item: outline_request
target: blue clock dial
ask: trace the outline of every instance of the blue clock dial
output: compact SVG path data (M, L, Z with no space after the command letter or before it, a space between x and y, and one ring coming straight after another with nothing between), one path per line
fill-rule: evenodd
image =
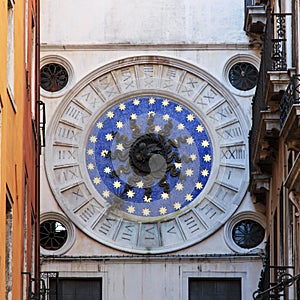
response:
M151 95L141 97L129 98L103 111L92 127L87 137L85 158L87 171L93 185L102 198L114 208L127 214L142 217L156 217L168 215L180 210L195 201L206 185L210 176L213 162L213 152L212 143L207 129L198 116L183 104L168 98Z

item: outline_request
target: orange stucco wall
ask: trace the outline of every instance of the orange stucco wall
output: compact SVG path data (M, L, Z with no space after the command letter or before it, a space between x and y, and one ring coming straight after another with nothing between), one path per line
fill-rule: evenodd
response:
M6 230L6 195L9 190L13 204L12 209L13 218L12 235L12 299L21 299L23 280L25 276L21 274L24 270L24 241L28 243L27 260L27 265L31 267L31 229L32 216L37 216L36 203L38 199L36 192L36 175L37 147L35 133L33 129L31 106L31 92L36 86L28 88L26 85L26 69L31 70L31 47L32 31L31 22L32 18L31 13L36 11L34 1L28 1L28 22L25 22L25 5L26 1L15 1L13 9L14 11L14 84L13 97L10 97L7 88L7 53L12 50L7 48L7 14L8 10L7 5L7 1L0 1L0 43L1 47L0 56L0 82L1 116L2 120L0 137L1 135L0 162L1 166L0 189L0 235L1 239L0 248L0 299L5 299L6 281ZM25 181L26 176L28 184L27 195L27 218L24 217ZM28 44L29 59L26 63L25 53L26 54L25 48ZM24 220L28 219L25 227ZM28 38L28 43L25 42L25 38ZM27 227L27 232L23 229ZM28 30L28 34L24 33ZM29 73L29 76L34 75Z

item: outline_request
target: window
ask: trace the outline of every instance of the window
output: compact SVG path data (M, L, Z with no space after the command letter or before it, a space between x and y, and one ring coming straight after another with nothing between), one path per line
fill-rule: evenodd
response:
M189 300L230 300L234 299L235 300L241 300L241 278L189 278Z
M58 285L58 298L55 292L51 293L50 294L49 300L55 300L59 299L70 300L102 300L102 278L59 278ZM53 278L50 282L50 290L55 291L57 282Z
M9 193L7 193L6 200L6 257L5 261L6 267L6 298L4 298L9 300L12 299L12 242L13 244L12 237L13 218L12 209L12 201Z
M55 63L51 63L44 65L41 69L41 87L45 90L49 92L56 92L61 90L67 85L69 76L67 71L65 67L59 64Z
M8 18L7 45L7 78L8 90L12 99L13 99L14 89L14 5L13 0L8 0Z
M258 77L258 71L255 66L247 62L240 62L235 64L230 68L229 73L229 80L233 87L234 87L239 90L243 91L247 91L253 89L256 85Z
M259 245L264 239L265 233L265 229L257 222L253 220L249 219L244 219L246 220L242 220L236 224L233 228L232 232L232 236L234 241L239 247L248 249L253 248Z
M43 222L42 222L40 226L40 242L42 247L47 250L57 250L59 249L66 243L68 235L68 232L66 228L63 224L56 220L47 220Z

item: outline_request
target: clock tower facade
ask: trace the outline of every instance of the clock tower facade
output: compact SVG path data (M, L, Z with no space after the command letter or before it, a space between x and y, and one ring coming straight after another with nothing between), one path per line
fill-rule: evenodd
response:
M91 2L88 7L77 1L60 8L50 1L42 2L41 93L46 109L46 129L42 171L42 198L40 236L42 260L41 268L48 280L51 297L68 295L98 299L221 299L228 297L236 299L251 299L258 282L265 239L264 207L253 202L248 191L249 181L249 157L248 136L251 125L251 102L255 89L259 65L259 51L249 47L248 38L243 30L244 4L237 1L229 7L220 0L207 5L204 1L186 1L178 6L173 3L156 0L149 3L143 1L136 5L119 1ZM63 28L58 20L64 20ZM53 278L53 274L59 278L58 282Z

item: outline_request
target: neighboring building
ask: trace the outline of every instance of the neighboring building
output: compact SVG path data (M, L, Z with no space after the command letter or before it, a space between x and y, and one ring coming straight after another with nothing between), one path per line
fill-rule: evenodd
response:
M39 50L37 46L39 22L38 17L38 2L33 0L23 1L6 0L1 2L0 9L0 42L1 46L0 55L1 68L0 79L0 161L1 168L0 209L0 299L32 299L30 293L32 283L29 278L39 278L39 174L38 170L40 150L39 139L39 92L38 87L39 65Z
M300 45L299 37L300 27L299 21L300 13L299 1L282 1L271 3L263 7L253 7L248 10L248 22L246 27L249 35L255 35L257 39L263 36L262 55L258 85L253 102L253 125L250 136L251 160L252 167L251 178L251 192L256 201L266 205L267 243L264 264L258 290L256 294L257 299L300 299L300 222L299 218L300 212L300 114L300 63L299 53Z
M252 121L252 101L257 83L262 43L259 34L248 37L244 30L245 14L250 3L238 0L224 1L169 1L156 0L148 1L60 1L50 0L41 3L41 100L45 102L47 119L46 142L41 163L41 271L47 282L49 299L79 298L92 299L215 299L252 299L252 294L258 287L260 274L264 263L266 238L265 204L249 193L250 161L248 137ZM266 8L262 5L258 7L265 18Z

